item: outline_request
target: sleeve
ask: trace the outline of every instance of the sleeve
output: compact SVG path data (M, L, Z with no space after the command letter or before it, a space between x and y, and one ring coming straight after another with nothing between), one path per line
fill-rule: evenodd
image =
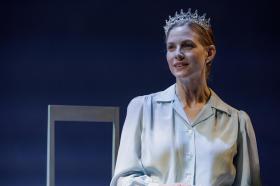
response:
M250 119L246 112L242 111L239 111L239 123L238 146L238 150L237 155L235 158L236 173L236 177L233 185L238 186L261 186L260 170L258 152L257 148L257 144L253 127Z
M143 111L144 97L140 96L133 99L129 104L127 109L127 113L121 136L120 146L118 152L117 160L114 175L111 181L110 186L133 186L137 185L142 186L158 186L159 184L153 182L152 178L148 176L143 167L141 161L141 141L142 121Z

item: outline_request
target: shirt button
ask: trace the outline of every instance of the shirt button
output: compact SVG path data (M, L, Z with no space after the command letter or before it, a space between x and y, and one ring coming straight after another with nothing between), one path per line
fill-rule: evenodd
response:
M192 159L193 155L189 153L187 153L185 154L186 158L191 159Z
M191 173L186 173L185 176L184 182L186 182L188 184L192 184L193 180L193 175L192 177Z
M191 129L187 129L189 130L186 130L187 135L188 134L192 134L193 131Z

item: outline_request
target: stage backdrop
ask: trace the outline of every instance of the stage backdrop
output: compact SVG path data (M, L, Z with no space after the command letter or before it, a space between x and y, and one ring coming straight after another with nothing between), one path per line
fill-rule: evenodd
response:
M120 106L120 119L122 127L127 105L133 97L162 90L174 83L174 79L170 73L166 62L163 26L166 18L177 10L190 8L199 9L199 13L206 12L211 18L216 38L217 54L213 64L212 74L209 84L224 101L235 107L246 111L250 116L254 126L258 144L262 177L264 185L272 186L279 185L278 173L277 169L280 165L279 155L280 129L278 120L279 110L279 68L279 11L274 1L245 1L241 0L231 1L112 1L29 1L17 1L1 2L0 9L1 28L0 33L0 126L0 186L43 186L46 182L47 124L47 105L52 104L108 106ZM57 185L76 186L108 185L110 180L111 146L112 134L110 125L76 122L59 122L56 129L57 149Z

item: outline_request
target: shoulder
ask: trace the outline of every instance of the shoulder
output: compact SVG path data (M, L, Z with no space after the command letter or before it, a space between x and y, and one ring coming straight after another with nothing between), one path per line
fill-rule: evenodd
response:
M238 117L238 114L239 110L228 104L224 101L211 89L211 93L212 95L210 99L210 103L212 107L213 107L217 110L221 112L223 112L227 114L227 115L231 117L232 116Z
M171 85L171 86L164 90L152 93L145 95L138 96L133 98L129 103L128 107L140 107L144 105L145 104L150 104L154 102L163 101L163 102L168 101L170 101L174 99L174 95L175 91L174 85Z
M127 110L130 110L134 108L142 108L144 106L152 104L154 102L155 98L159 92L157 93L153 93L145 95L143 95L135 97L132 99L130 101L127 108L129 109Z
M211 97L211 101L212 107L216 108L218 110L222 111L226 113L230 116L237 117L238 121L241 123L250 123L251 121L249 115L244 111L236 108L230 105L225 102L211 89L212 96Z
M252 125L251 120L248 114L244 110L240 110L230 105L225 102L212 90L213 96L211 99L212 103L211 101L212 107L213 107L221 112L226 113L228 117L230 117L233 119L234 123L238 124L239 128L241 132L248 131L246 132L252 131L254 130Z
M242 110L240 110L238 111L240 120L246 122L251 122L249 115L247 114L248 113Z
M231 115L232 116L237 118L238 122L242 127L243 124L245 128L246 127L245 125L251 124L251 120L247 112L243 110L238 109L224 102L223 102L225 109L226 107L228 111Z
M252 133L254 133L254 129L250 118L248 114L245 111L241 110L238 113L239 117L239 121L240 127L241 132Z

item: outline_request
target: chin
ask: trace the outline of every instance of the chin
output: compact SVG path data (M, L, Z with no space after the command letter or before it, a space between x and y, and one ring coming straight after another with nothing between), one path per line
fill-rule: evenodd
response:
M192 74L186 73L176 73L172 74L175 76L177 82L179 79L179 81L187 83L188 81L189 83L192 78L193 80L193 78Z
M189 78L189 74L188 73L184 73L178 72L180 73L173 73L174 76L178 79L185 79Z

